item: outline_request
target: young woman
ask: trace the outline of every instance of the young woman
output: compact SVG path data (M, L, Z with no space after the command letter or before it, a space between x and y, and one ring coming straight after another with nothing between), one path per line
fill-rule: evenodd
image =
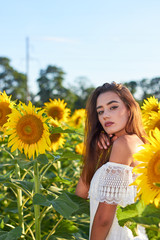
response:
M137 163L133 159L132 155L139 150L146 141L144 137L146 135L142 126L140 109L138 104L133 97L129 90L124 85L113 83L107 83L95 89L88 101L86 109L87 111L85 142L84 163L82 173L76 188L76 194L84 199L90 198L90 240L122 240L143 239L147 239L141 228L139 230L139 236L133 237L132 232L126 227L120 227L116 216L117 205L125 206L128 204L134 203L134 199L136 194L136 188L133 186L129 186L135 176L132 173L132 169ZM100 149L100 140L102 132L105 132L109 138L114 136L114 140L110 147L105 150ZM102 136L102 146L106 147Z

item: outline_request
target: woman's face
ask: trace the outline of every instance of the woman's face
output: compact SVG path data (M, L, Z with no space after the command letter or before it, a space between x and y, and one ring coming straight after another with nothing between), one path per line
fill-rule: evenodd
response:
M129 116L129 111L123 102L115 92L109 91L99 95L97 99L96 109L97 109L98 118L105 132L106 132L109 134L114 134L119 137L125 134L126 134L125 127L127 123Z

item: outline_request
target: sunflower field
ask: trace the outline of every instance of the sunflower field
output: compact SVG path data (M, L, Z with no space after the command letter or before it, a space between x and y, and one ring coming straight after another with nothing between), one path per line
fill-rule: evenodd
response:
M43 108L36 108L30 101L27 105L21 102L18 104L11 100L11 96L7 96L5 92L0 92L0 125L1 129L0 162L0 239L8 240L21 239L32 240L49 239L87 239L89 226L89 206L88 201L81 199L74 194L76 185L79 177L82 158L83 144L83 137L85 110L83 109L76 110L71 116L70 111L63 100L52 100L44 104Z
M89 229L89 202L80 198L74 194L76 185L80 174L82 162L85 113L85 109L78 109L72 114L64 100L56 99L50 100L44 104L41 108L37 108L30 102L26 104L22 102L17 103L11 100L11 96L7 96L5 92L0 92L0 128L1 133L0 138L1 143L0 150L0 240L14 240L19 239L32 240L45 240L74 239L81 240L88 239ZM160 102L152 96L143 102L142 113L144 125L148 136L148 143L143 145L143 149L134 155L135 159L141 163L133 169L137 177L133 184L137 186L138 192L135 203L124 208L118 207L117 214L120 226L126 226L130 228L135 236L137 235L137 226L140 225L144 227L150 240L160 239L160 139Z

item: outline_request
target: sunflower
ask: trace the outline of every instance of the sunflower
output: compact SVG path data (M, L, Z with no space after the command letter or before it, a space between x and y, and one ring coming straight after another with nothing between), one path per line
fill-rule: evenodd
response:
M75 148L75 152L81 155L83 154L84 144L82 141L81 143L77 144Z
M69 124L74 127L77 128L81 127L79 126L84 126L85 121L86 113L85 109L77 109L77 111L76 109L70 119Z
M148 131L148 134L150 130L153 130L157 127L160 131L160 111L156 112L152 111L150 114L150 115L147 122L146 123L145 125L144 123L144 127L147 133Z
M138 176L134 182L131 184L139 186L137 188L138 192L137 194L137 198L141 198L144 202L145 204L154 203L156 207L158 207L160 202L160 186L159 188L160 180L160 147L159 149L160 143L160 132L158 128L154 129L156 130L150 131L149 137L147 137L147 141L148 140L150 144L143 144L144 148L137 153L133 155L134 159L141 162L141 163L136 166L132 171L139 175Z
M11 148L11 152L16 151L14 150L19 149L22 153L24 149L24 152L27 157L28 154L29 160L33 155L33 160L36 152L36 155L45 153L45 150L49 150L50 142L49 135L49 131L48 127L46 123L49 119L48 117L43 117L44 111L34 107L30 101L28 105L28 106L23 103L19 103L17 107L17 109L13 109L11 114L9 114L9 118L7 123L4 125L7 127L6 132L7 135L10 135L8 139L8 147L12 146Z
M12 112L12 107L13 109L14 102L13 102L9 99L11 99L11 96L7 96L7 95L5 91L3 92L4 93L0 92L0 131L3 131L4 129L4 125L7 121L8 116L6 116Z
M158 99L157 99L153 96L150 97L146 99L148 100L145 99L143 104L141 108L142 108L142 113L144 114L148 114L152 111L158 112L160 109L160 103L158 101Z
M62 133L51 133L49 137L50 137L51 144L50 149L50 151L54 151L55 153L61 146L62 148L64 144L66 140L65 141L64 134ZM51 126L56 127L60 127L60 123L57 120L51 119L49 122Z
M144 102L141 108L142 108L142 116L144 125L147 129L147 126L150 122L150 117L152 114L153 113L158 113L159 110L160 112L160 104L158 100L159 99L157 99L153 96L150 97L146 99L148 100L144 100Z
M44 107L47 114L49 116L56 120L58 120L60 122L66 122L70 114L70 109L68 108L66 108L66 104L68 104L64 102L64 100L57 99L51 100L50 98L50 102L48 102L44 103L45 107Z

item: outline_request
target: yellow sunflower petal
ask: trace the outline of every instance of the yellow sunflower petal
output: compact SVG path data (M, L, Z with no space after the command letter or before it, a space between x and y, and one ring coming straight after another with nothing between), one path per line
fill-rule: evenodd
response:
M67 121L70 114L70 109L68 108L66 108L66 102L65 104L64 100L57 99L51 100L50 98L50 102L44 103L45 107L44 107L46 112L48 116L53 118L54 119L58 120L60 122L65 122Z
M14 152L17 148L18 150L19 145L19 141L16 141L14 145L12 146L11 151L12 152Z
M8 116L12 111L14 104L15 103L10 100L11 98L11 96L6 96L8 95L4 92L6 91L2 92L4 93L0 92L0 127L3 127L6 122L7 122Z
M38 109L34 107L30 101L28 105L26 105L23 103L18 104L17 109L19 109L19 111L13 108L13 112L9 115L7 124L8 130L6 130L7 134L10 135L8 139L8 147L12 146L12 151L16 150L18 148L21 152L24 151L25 155L29 157L29 158L33 157L34 159L36 153L37 156L40 152L41 153L46 151L44 150L49 148L48 144L49 140L49 131L46 122L50 119L45 117L45 121L42 115L44 111L42 110L40 115L39 107Z
M160 194L158 194L158 195L154 200L155 205L158 209L160 202Z
M50 147L50 151L54 150L52 151L56 152L61 146L62 148L65 142L64 134L60 133L52 133L54 134L50 134L50 143L51 141Z
M135 156L138 161L142 161L142 158L144 163L137 165L133 170L133 172L140 174L136 179L133 184L133 185L137 185L138 192L137 196L140 196L141 198L145 203L145 204L149 204L150 202L154 202L155 206L157 207L159 203L160 199L159 197L160 195L160 187L159 187L154 183L156 183L160 182L160 147L159 149L160 143L160 131L156 128L148 138L150 144L146 144L142 145L144 146L143 152L142 149L140 154L135 154Z
M82 126L83 127L84 127L86 116L86 110L84 109L79 109L75 110L68 123L70 124L68 125L74 126L72 127L78 128Z
M75 148L75 152L82 155L83 153L84 145L83 141L82 143L77 144Z

